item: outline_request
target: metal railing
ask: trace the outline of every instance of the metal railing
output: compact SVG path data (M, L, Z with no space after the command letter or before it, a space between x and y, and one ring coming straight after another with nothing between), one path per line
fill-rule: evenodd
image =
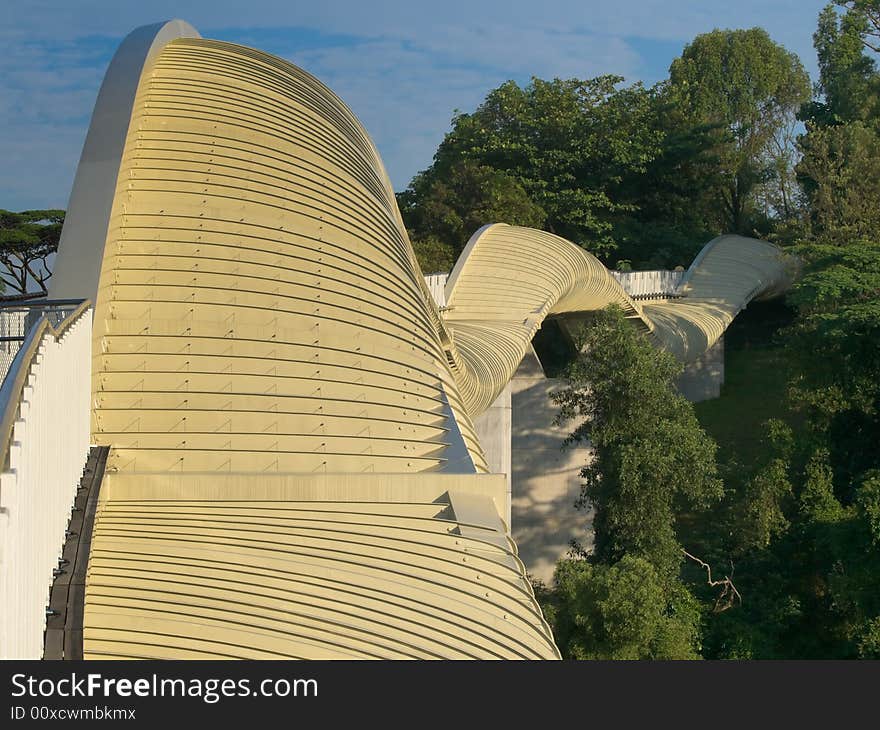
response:
M83 300L62 300L33 299L24 301L18 300L0 301L0 384L4 380L14 360L31 329L44 317L53 328L57 328L64 320L82 304Z

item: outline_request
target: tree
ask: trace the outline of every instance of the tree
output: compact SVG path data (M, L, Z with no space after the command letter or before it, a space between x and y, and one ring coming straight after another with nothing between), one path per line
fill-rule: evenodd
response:
M849 13L861 15L864 20L864 26L862 42L867 49L880 53L880 0L834 0L837 6L847 9Z
M641 558L627 555L612 565L595 564L582 560L561 560L555 574L556 591L551 599L545 602L547 616L554 628L554 637L564 657L568 659L699 659L701 611L698 602L682 584L671 587L661 577L651 563Z
M580 423L566 441L571 444L589 442L595 451L591 464L583 469L582 503L594 507L595 556L598 561L614 562L629 554L646 559L666 581L678 576L683 554L676 532L676 514L685 504L699 510L718 500L723 493L715 462L715 445L698 424L691 405L675 389L674 381L682 368L672 355L658 350L632 328L620 309L612 307L597 314L585 333L581 356L574 362L568 374L569 386L553 394L560 409L559 419L580 419Z
M806 263L805 272L788 297L797 310L798 318L787 338L787 345L798 358L799 371L793 379L791 390L794 403L804 412L815 438L826 448L842 495L847 495L866 470L878 465L876 446L880 438L880 326L880 244L864 240L851 242L846 246L811 245L800 248L800 254Z
M757 211L757 194L769 185L778 191L775 213L790 214L790 178L787 172L791 165L794 136L795 114L810 92L809 79L798 57L773 41L763 29L753 28L748 30L717 30L696 37L670 66L670 84L680 106L695 122L718 125L717 148L725 181L719 201L719 209L724 211L723 225L730 232L747 233L751 231Z
M715 446L698 425L691 405L674 390L674 379L682 369L672 355L657 350L629 324L618 307L598 312L583 334L581 354L568 370L569 385L553 395L560 408L559 420L583 419L567 440L571 445L589 440L594 450L592 463L583 469L582 507L589 503L594 509L594 549L590 554L575 544L575 558L558 563L553 588L538 591L564 657L578 659L698 659L701 646L701 605L679 577L685 557L709 567L683 550L678 538L677 517L683 508L701 509L718 500L723 492L714 461ZM709 570L710 586L738 595L729 578L713 581Z
M731 546L732 552L738 556L749 551L768 547L775 538L785 533L790 526L790 521L787 516L793 493L793 486L790 479L790 467L792 454L794 450L794 433L784 422L774 419L765 424L767 440L771 446L771 451L765 463L747 480L742 498L731 500L730 531L735 537Z
M727 546L700 548L715 554L728 550L735 554L738 570L737 584L750 599L741 609L707 620L704 636L707 657L850 658L875 656L880 612L880 467L876 446L880 441L880 310L876 302L880 287L880 246L870 241L848 241L845 246L814 244L797 249L805 270L787 298L797 313L794 322L779 335L791 363L790 400L798 412L796 437L777 423L770 435L771 453L746 480L745 489L731 497L726 510L735 518L724 521L731 533Z
M465 212L477 202L461 196L471 187L462 171L487 176L486 167L505 176L492 181L492 186L505 191L502 199L515 204L513 208L532 220L543 218L542 228L570 239L597 254L609 253L615 245L611 232L613 216L629 206L613 198L614 189L627 174L642 170L658 151L659 134L644 123L650 111L650 94L640 85L619 89L621 77L605 76L583 81L575 79L546 81L535 78L525 88L509 81L489 93L476 112L454 116L452 128L439 147L431 167L416 177L409 189L401 195L408 224L414 225L419 235L433 234L443 239L448 222L444 213L450 206L460 220L465 218L456 198L462 199ZM510 209L492 204L486 211L502 216ZM512 180L523 190L531 205L506 181ZM428 210L440 201L440 216ZM453 216L453 230L459 224ZM451 231L460 240L461 234Z
M453 163L446 175L441 177L422 173L415 177L407 190L397 196L403 218L410 233L424 271L442 270L435 267L446 259L436 257L444 244L454 262L473 233L486 223L502 222L530 227L540 228L544 224L545 213L539 206L532 202L520 184L508 174L469 160Z
M798 176L809 202L811 231L817 242L841 245L857 239L876 237L880 230L880 96L880 77L875 60L867 55L877 49L868 39L877 32L878 0L856 0L836 3L847 11L841 16L831 3L822 11L814 38L820 65L819 98L803 108L801 115L807 122L807 133L799 140L803 156L797 167Z
M723 182L719 169L720 161L715 148L718 126L692 122L678 107L666 81L651 88L651 112L646 121L659 139L657 153L643 168L625 175L613 191L614 198L626 204L627 208L613 218L612 235L617 244L616 256L632 261L636 268L673 268L678 265L687 266L704 244L722 232L717 213L717 201Z
M47 283L52 274L48 259L57 249L64 218L64 211L56 210L33 210L16 213L0 209L0 263L4 267L0 272L0 279L4 285L21 294L27 293L32 286L37 285L43 294L47 293Z
M873 235L880 230L880 130L875 130L860 120L845 124L830 126L811 125L810 132L801 139L803 155L796 169L809 203L811 229L817 241L825 243L841 245Z
M865 11L873 12L867 6L878 3L874 2L839 2L835 4L848 10L841 16L833 4L829 3L820 14L817 28L813 38L818 57L820 73L817 91L820 98L804 106L800 116L818 126L827 126L859 120L864 121L877 113L880 87L875 61L865 54L866 49L878 50L870 43L865 42L870 36L871 21Z
M433 235L429 235L422 238L416 238L411 235L412 246L420 267L423 274L444 273L450 272L455 263L459 252L450 245Z

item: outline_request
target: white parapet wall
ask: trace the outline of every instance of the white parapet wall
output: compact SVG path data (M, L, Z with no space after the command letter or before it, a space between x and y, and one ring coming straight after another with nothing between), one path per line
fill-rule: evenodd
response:
M436 304L441 308L446 306L445 287L449 277L449 273L441 272L432 274L425 275L425 282Z
M629 296L636 298L660 298L676 295L684 275L684 271L652 270L651 271L609 272L620 283Z
M0 390L0 412L12 426L9 443L0 444L0 454L6 458L0 478L0 657L38 659L42 656L47 604L54 571L59 561L70 513L88 454L90 430L91 310L80 310L59 328L60 335L51 327L37 325L23 345Z

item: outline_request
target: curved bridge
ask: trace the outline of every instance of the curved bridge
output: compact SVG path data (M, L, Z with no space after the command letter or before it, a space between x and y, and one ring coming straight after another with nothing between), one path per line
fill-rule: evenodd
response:
M84 657L557 658L558 654L504 523L505 478L488 472L472 421L506 384L545 316L571 316L618 302L666 348L690 358L709 346L748 299L782 290L789 276L773 246L727 236L710 245L688 275L687 300L651 305L632 302L597 260L567 241L543 232L498 225L478 231L451 275L447 310L439 312L426 288L378 154L357 119L336 96L308 73L276 57L242 46L203 39L181 20L137 30L122 43L102 86L74 186L50 295L93 299L92 441L110 447L88 564L83 630Z
M644 331L650 333L655 344L674 353L683 363L697 359L719 339L736 314L754 299L769 298L787 290L796 272L796 260L784 256L776 245L736 235L722 235L707 244L690 267L677 290L680 299L653 303L634 301L599 260L576 245L551 233L499 224L485 226L472 237L455 266L447 283L444 321L453 345L447 354L469 414L477 415L490 405L511 378L546 316L576 319L578 315L616 304Z

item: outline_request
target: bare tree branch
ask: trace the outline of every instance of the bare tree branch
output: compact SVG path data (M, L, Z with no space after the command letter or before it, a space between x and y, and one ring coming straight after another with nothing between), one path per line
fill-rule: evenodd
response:
M724 579L718 580L713 580L712 575L711 566L707 563L683 549L682 551L685 556L698 564L707 571L707 582L710 587L721 587L721 591L717 597L714 605L713 612L718 613L725 611L737 604L742 605L742 596L736 588L732 581L732 577L734 568L731 562L731 572Z

